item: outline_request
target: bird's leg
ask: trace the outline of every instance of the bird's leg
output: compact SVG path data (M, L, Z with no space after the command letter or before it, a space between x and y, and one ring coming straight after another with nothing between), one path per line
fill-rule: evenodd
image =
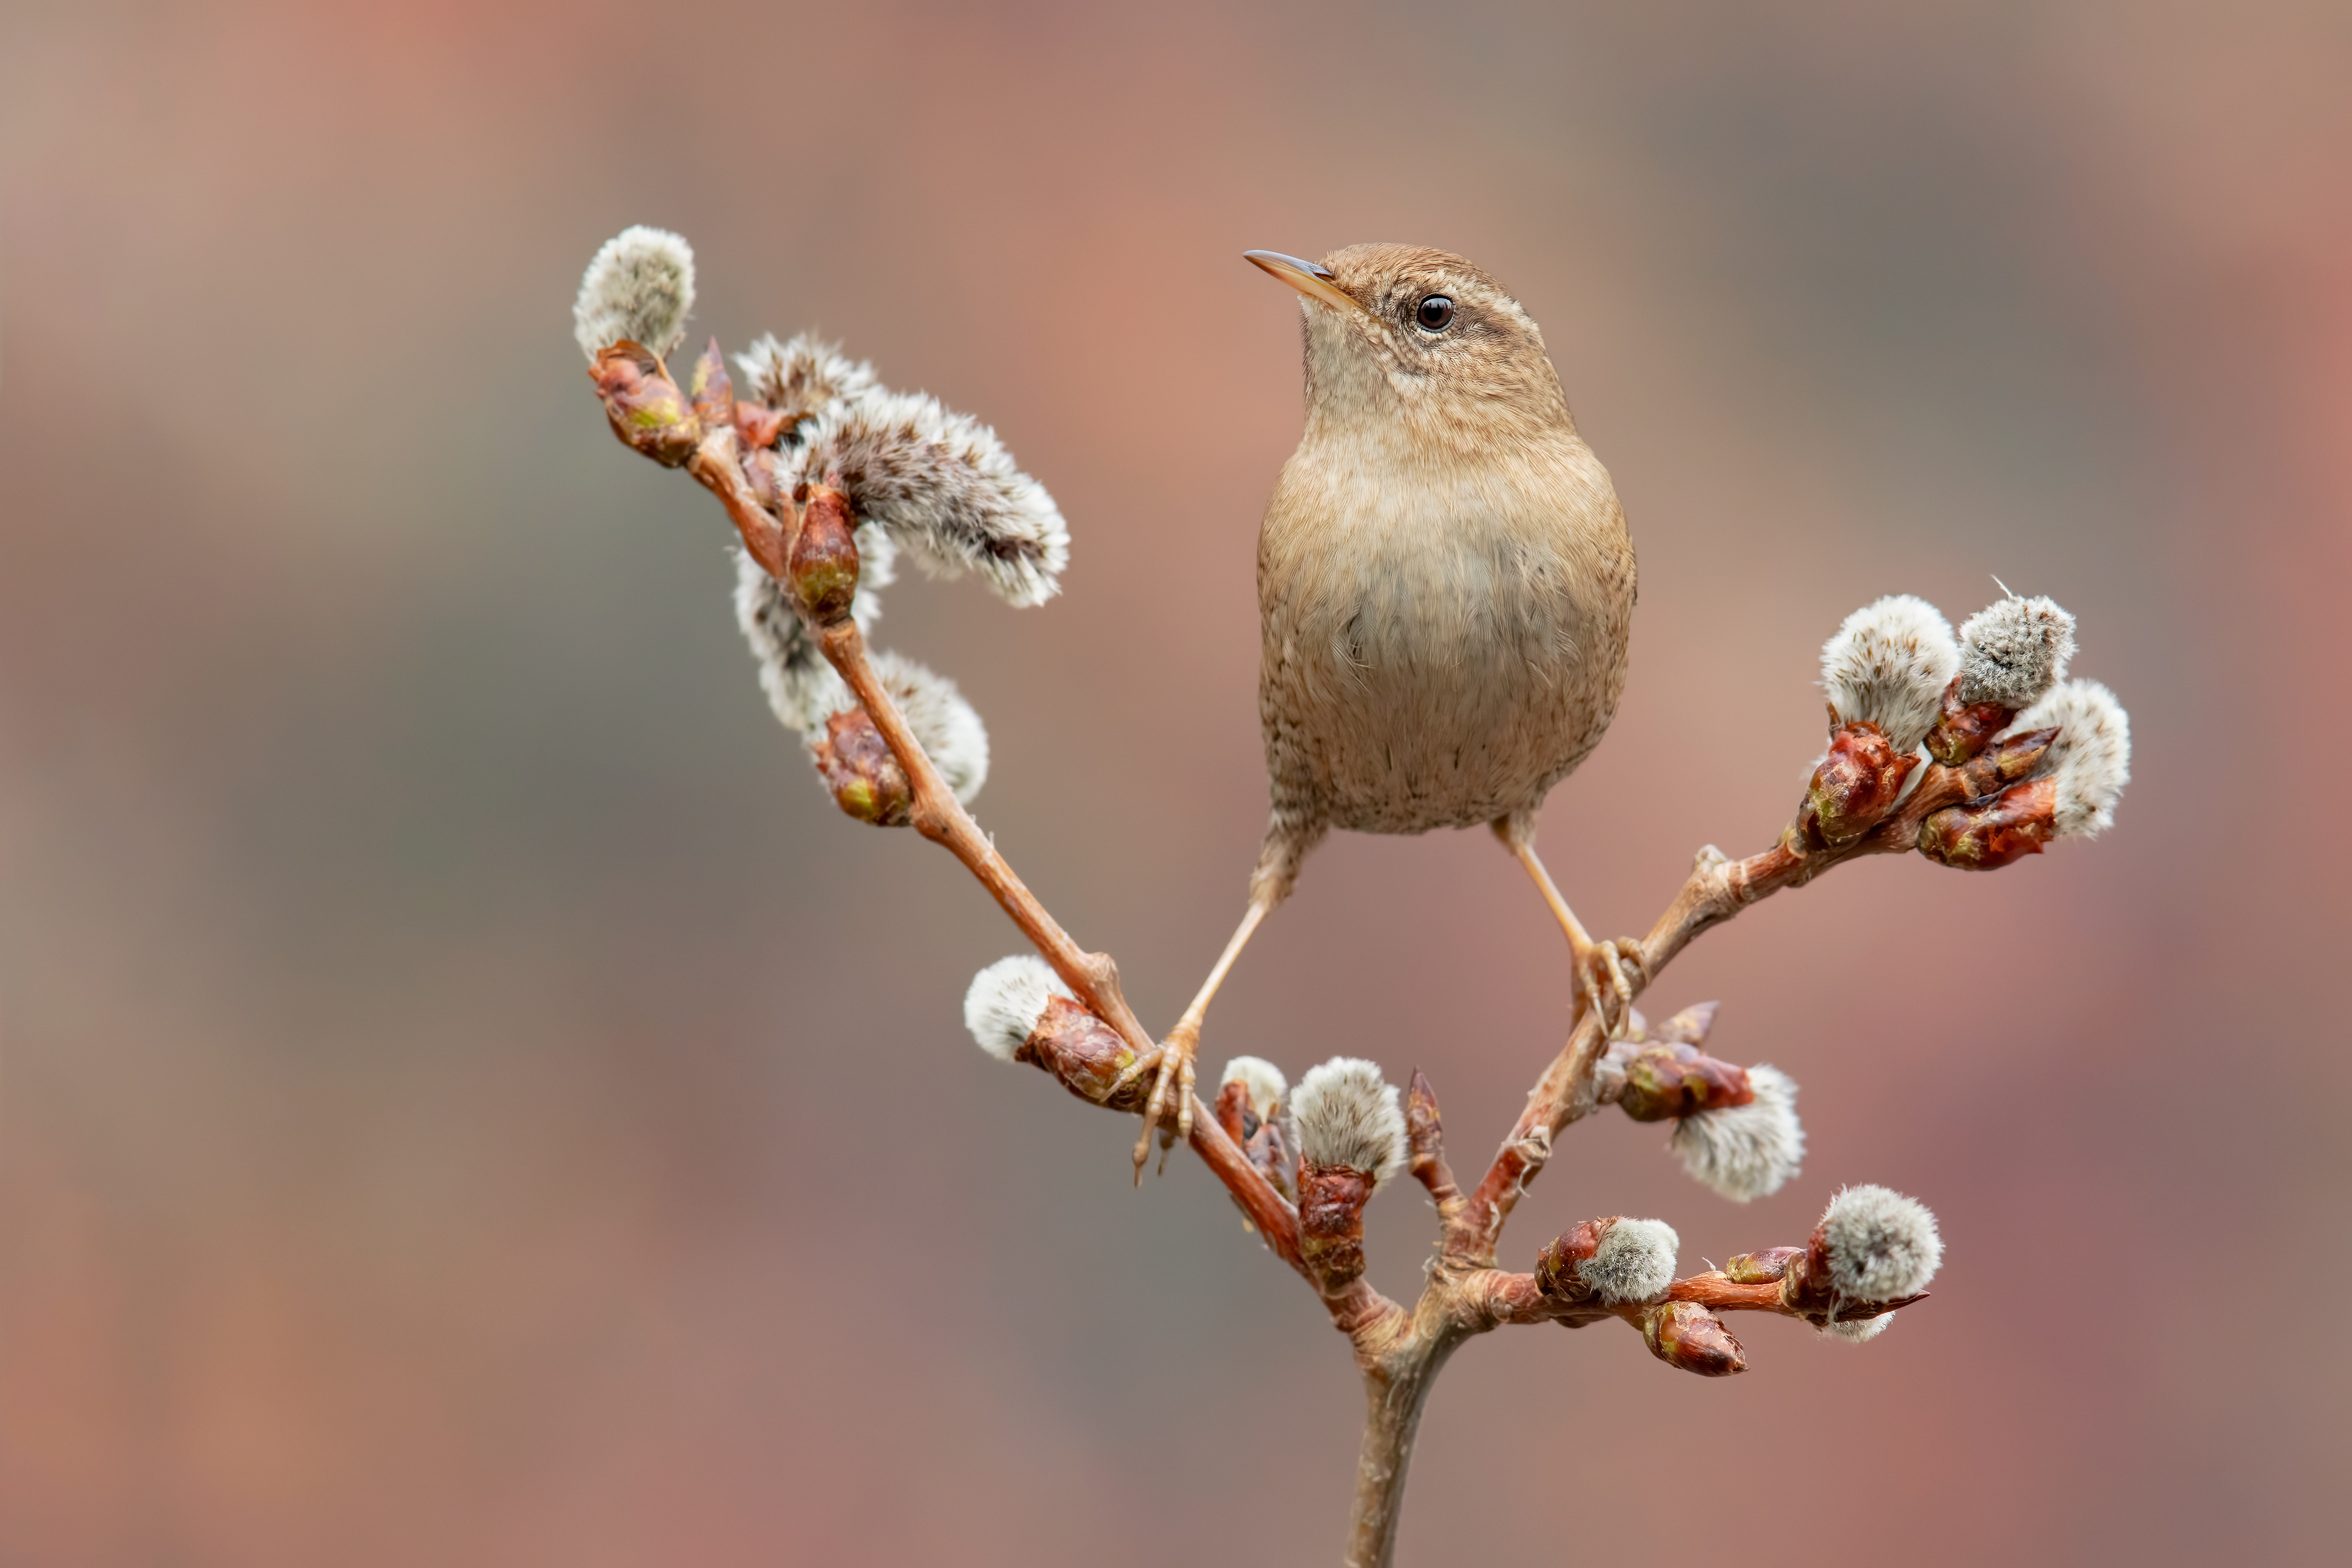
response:
M1513 818L1503 818L1492 824L1496 835L1528 872L1568 937L1577 975L1580 1003L1593 1009L1601 1021L1606 1038L1616 1039L1629 1021L1637 986L1626 975L1629 967L1638 975L1644 970L1638 939L1596 940L1590 936L1565 900L1534 849L1531 831Z
M1140 1177L1155 1130L1160 1133L1163 1153L1178 1139L1189 1137L1194 1100L1195 1063L1200 1031L1208 1006L1253 934L1273 905L1255 896L1239 925L1200 990L1156 1052L1129 1064L1114 1085L1113 1093L1148 1071L1157 1070L1152 1090L1143 1113L1144 1124L1133 1155L1137 1182Z

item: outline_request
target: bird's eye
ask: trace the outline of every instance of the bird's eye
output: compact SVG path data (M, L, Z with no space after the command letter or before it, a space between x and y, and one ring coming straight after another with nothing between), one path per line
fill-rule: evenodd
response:
M1451 320L1454 313L1454 306L1451 298L1443 295L1432 295L1421 299L1416 314L1416 319L1421 327L1433 332L1443 329Z

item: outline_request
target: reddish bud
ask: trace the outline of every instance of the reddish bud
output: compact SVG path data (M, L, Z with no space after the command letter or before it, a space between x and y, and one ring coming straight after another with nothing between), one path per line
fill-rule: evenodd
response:
M1412 1174L1443 1201L1447 1192L1454 1191L1454 1178L1444 1155L1441 1113L1433 1088L1419 1067L1414 1068L1404 1099L1408 1156Z
M1281 1122L1265 1122L1256 1126L1244 1144L1244 1151L1252 1164L1285 1198L1296 1201L1293 1178L1297 1152L1289 1146Z
M825 486L812 486L788 554L786 579L813 624L822 628L835 626L848 618L858 583L860 563L854 536L855 522L846 496Z
M1370 1174L1349 1167L1302 1162L1299 1171L1298 1188L1299 1241L1301 1257L1328 1288L1344 1285L1360 1277L1366 1266L1362 1244L1362 1212L1374 1189Z
M1831 1287L1827 1264L1802 1251L1791 1260L1781 1282L1781 1302L1795 1314L1820 1328L1833 1322L1864 1322L1923 1299L1924 1292L1881 1302L1863 1301L1837 1295Z
M1979 755L1999 732L2012 721L2015 710L1992 703L1967 704L1959 699L1961 678L1956 676L1943 693L1939 716L1926 737L1925 745L1932 758L1945 766L1957 768Z
M2047 778L2014 785L1996 796L1987 796L1934 812L1922 822L1917 841L1920 852L1932 862L1957 869L1996 870L2031 853L2042 853L2045 843L2055 835L2056 784Z
M671 380L658 357L640 344L625 340L601 350L590 371L616 437L635 451L668 467L681 466L692 456L702 436L701 427L686 396Z
M1749 1103L1755 1097L1746 1069L1706 1056L1694 1045L1661 1042L1637 1051L1625 1065L1625 1086L1619 1103L1629 1116L1639 1122L1654 1122L1711 1109Z
M759 506L772 517L782 508L784 489L781 484L781 466L777 454L765 450L753 450L745 454L740 464L746 485Z
M734 403L733 419L740 441L748 452L769 451L777 445L790 422L787 413L755 402L739 401Z
M1546 1245L1539 1253L1534 1275L1540 1293L1552 1300L1571 1301L1588 1300L1594 1291L1579 1274L1576 1266L1595 1257L1601 1238L1614 1222L1611 1218L1584 1221Z
M1213 1107L1219 1124L1255 1166L1286 1198L1293 1197L1292 1171L1294 1153L1288 1146L1279 1122L1260 1121L1252 1100L1250 1086L1238 1079L1222 1084Z
M1237 1080L1225 1082L1219 1089L1213 1109L1219 1125L1236 1145L1244 1144L1257 1123L1247 1083Z
M1814 1239L1815 1248L1795 1249L1793 1255L1782 1261L1780 1296L1784 1306L1799 1315L1815 1318L1825 1312L1831 1297L1825 1256L1818 1260L1811 1254L1820 1242L1818 1233Z
M713 337L695 363L689 376L688 389L695 415L706 429L723 429L736 423L735 406L731 382L717 338Z
M1854 841L1885 817L1918 760L1916 756L1896 752L1879 726L1865 720L1841 726L1832 731L1829 750L1811 779L1799 821L1810 835L1828 847L1841 847Z
M912 790L908 779L867 713L861 707L833 715L826 720L825 734L812 747L815 767L843 811L859 820L880 826L903 826L911 821Z
M1924 1293L1906 1295L1882 1301L1864 1301L1839 1293L1833 1286L1825 1227L1817 1226L1805 1249L1774 1249L1790 1253L1781 1278L1780 1301L1790 1312L1819 1327L1835 1322L1864 1321L1924 1299Z
M1825 1322L1832 1305L1842 1305L1832 1281L1826 1224L1818 1224L1803 1248L1791 1249L1782 1270L1780 1298L1785 1306L1817 1324ZM1868 1315L1859 1311L1840 1316Z
M1706 1001L1687 1007L1657 1025L1648 1028L1646 1037L1650 1041L1680 1043L1703 1047L1720 1006L1717 1001Z
M1803 1254L1805 1248L1780 1247L1734 1256L1727 1260L1724 1271L1727 1278L1735 1283L1750 1284L1769 1282L1782 1280L1794 1259Z
M1124 1038L1076 1001L1065 997L1052 997L1024 1043L1014 1052L1014 1060L1032 1063L1052 1074L1077 1097L1119 1112L1141 1112L1152 1082L1148 1073L1114 1091L1113 1086L1136 1057Z
M1835 1295L1831 1282L1830 1267L1824 1230L1818 1225L1804 1249L1793 1249L1782 1266L1780 1296L1784 1306L1817 1323L1823 1321Z
M1712 1311L1697 1302L1675 1301L1654 1305L1643 1313L1642 1325L1644 1339L1654 1356L1669 1364L1705 1376L1724 1376L1745 1371L1744 1349Z
M1425 1148L1433 1151L1442 1145L1442 1123L1438 1102L1432 1085L1422 1070L1416 1067L1410 1079L1404 1103L1408 1145L1416 1159Z
M2010 737L1966 763L1959 771L1972 796L1981 796L1996 792L2002 787L2023 779L2036 770L2059 732L2054 727Z

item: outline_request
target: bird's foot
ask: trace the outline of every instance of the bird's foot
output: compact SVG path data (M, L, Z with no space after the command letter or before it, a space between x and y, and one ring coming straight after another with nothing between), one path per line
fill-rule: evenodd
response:
M1131 1063L1114 1083L1110 1096L1113 1100L1147 1072L1154 1073L1150 1092L1142 1108L1143 1126L1133 1153L1136 1182L1139 1186L1155 1133L1159 1137L1161 1153L1160 1169L1164 1171L1167 1154L1178 1141L1189 1138L1192 1129L1200 1022L1191 1018L1181 1020L1155 1051Z
M1627 938L1594 940L1578 957L1580 1000L1601 1019L1604 1040L1624 1039L1632 1019L1633 1000L1639 989L1646 988L1649 979L1640 938Z

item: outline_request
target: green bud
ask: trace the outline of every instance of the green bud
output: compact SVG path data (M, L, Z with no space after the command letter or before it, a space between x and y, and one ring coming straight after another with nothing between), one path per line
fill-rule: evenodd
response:
M912 788L904 771L867 713L861 707L829 716L824 736L811 748L815 768L843 810L856 819L879 826L904 826L911 821Z
M625 340L601 350L589 373L605 407L610 425L622 444L667 467L680 467L694 455L704 432L687 397L669 377L658 356L636 342Z

